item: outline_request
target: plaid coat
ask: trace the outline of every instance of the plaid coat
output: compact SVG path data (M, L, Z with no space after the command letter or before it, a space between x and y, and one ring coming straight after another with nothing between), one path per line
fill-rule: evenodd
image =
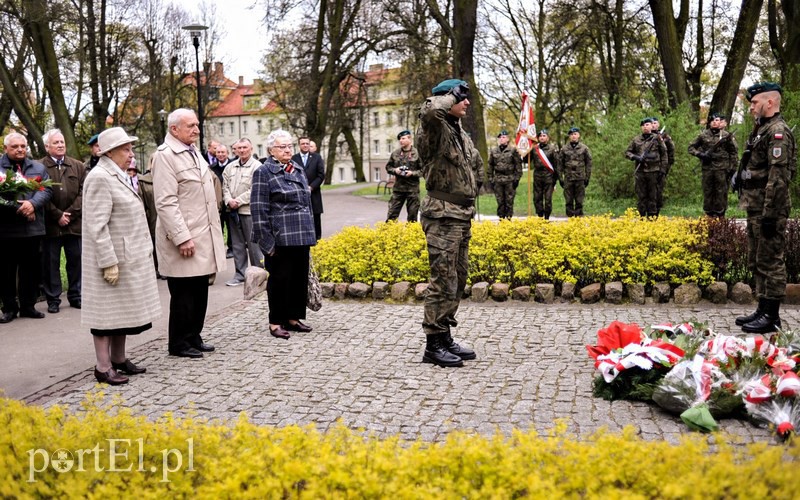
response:
M315 228L311 208L310 194L306 177L303 168L291 161L294 169L291 173L285 172L282 165L270 156L253 174L252 190L250 199L253 224L252 241L258 244L261 250L266 254L274 252L276 246L311 246L316 243Z

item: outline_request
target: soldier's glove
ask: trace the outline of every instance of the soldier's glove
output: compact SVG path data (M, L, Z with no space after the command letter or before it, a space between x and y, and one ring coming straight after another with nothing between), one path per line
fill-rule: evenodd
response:
M644 159L643 156L639 155L632 155L631 158L631 160L637 162L637 163L641 163Z
M761 225L761 235L765 238L769 239L774 238L777 234L777 219L773 218L768 218L764 217L766 218L762 218Z
M515 189L517 189L519 185L519 180L515 180L512 185L513 185L514 190Z
M584 186L587 187L588 187L589 183L589 179L588 178L584 180Z
M483 183L479 181L478 183L477 181L477 192L479 196L480 194Z
M103 269L103 279L107 282L113 286L117 284L119 277L119 269L117 264L110 266Z
M469 87L467 83L463 83L465 84L460 84L452 88L450 92L456 99L456 103L458 103L469 98Z

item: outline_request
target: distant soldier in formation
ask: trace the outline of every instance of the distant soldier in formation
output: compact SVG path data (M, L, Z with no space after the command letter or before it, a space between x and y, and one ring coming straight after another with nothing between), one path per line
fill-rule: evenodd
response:
M515 146L509 144L508 132L504 130L498 136L498 145L490 150L488 164L488 180L493 188L497 202L497 217L510 219L513 215L514 200L522 173L522 161Z
M747 214L748 266L754 276L756 292L759 302L756 311L748 316L737 317L735 321L746 333L769 333L782 326L779 314L780 304L785 295L787 277L784 254L786 243L786 225L791 206L789 186L796 168L797 154L795 138L780 113L782 90L778 83L762 82L747 88L747 97L750 102L749 110L755 121L755 127L749 138L734 183L741 191L740 201Z
M728 181L735 171L735 160L738 156L738 149L733 135L726 131L722 130L722 116L715 113L709 116L709 127L701 132L697 137L688 147L688 153L701 160L702 176L702 187L704 200L703 209L706 215L713 217L724 217L728 202Z
M592 157L588 146L580 142L580 131L578 127L573 127L568 130L569 142L561 148L558 162L559 168L558 173L560 182L564 191L566 206L566 215L570 217L583 216L583 206L586 188L589 184L592 170Z
M559 151L556 145L550 143L547 129L541 129L538 134L538 146L529 152L532 160L534 175L534 191L533 196L537 216L542 217L546 220L549 220L552 210L552 197L555 186L558 182L558 168Z
M625 153L625 157L635 162L634 173L635 190L637 198L637 208L640 216L655 217L659 216L658 197L658 187L665 177L669 168L667 150L665 145L658 135L652 133L652 119L648 117L641 120L640 124L642 133L634 137Z
M663 141L667 151L667 168L664 175L659 178L657 200L657 204L659 211L663 208L663 195L666 184L666 179L675 161L675 145L670 135L666 133L666 130L660 127L660 123L657 117L651 117L652 123L652 133L658 135Z
M84 164L85 170L87 174L98 162L100 158L98 140L99 134L94 134L89 140L87 144L91 147L91 153L90 157Z
M412 143L412 136L410 130L404 130L396 135L401 147L392 152L385 168L388 174L395 176L395 181L388 209L387 221L397 220L404 204L406 205L408 222L416 222L420 205L420 184L419 180L422 174L420 167L419 155Z

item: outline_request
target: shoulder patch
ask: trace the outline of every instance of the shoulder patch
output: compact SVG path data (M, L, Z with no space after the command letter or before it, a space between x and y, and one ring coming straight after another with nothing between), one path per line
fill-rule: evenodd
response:
M774 135L774 139L780 140L783 139L783 134L781 133L775 133Z
M772 154L774 158L780 158L782 153L782 148L778 147L776 147L772 149Z

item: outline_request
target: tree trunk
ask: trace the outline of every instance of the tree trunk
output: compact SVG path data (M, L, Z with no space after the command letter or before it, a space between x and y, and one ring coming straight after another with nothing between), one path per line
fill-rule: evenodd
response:
M471 108L464 120L464 127L472 139L483 158L488 156L485 127L483 115L483 105L478 88L475 81L474 70L474 44L477 27L477 0L455 0L454 5L452 22L453 40L453 67L455 75L469 84L471 91L471 96L470 100Z
M366 182L366 177L363 172L363 156L355 137L350 122L343 127L342 131L349 149L351 157L356 169L358 182Z
M727 60L719 83L714 93L710 106L709 111L722 113L729 116L732 112L752 47L759 18L764 0L742 0L739 16Z
M686 76L682 63L682 41L678 37L678 28L671 1L649 0L652 15L658 43L660 57L664 71L668 94L669 105L674 108L690 99Z
M769 0L768 5L769 39L772 52L780 68L781 76L781 82L785 89L792 91L800 91L800 0L781 0L781 8L784 14L783 35L784 39L780 40L776 0Z

